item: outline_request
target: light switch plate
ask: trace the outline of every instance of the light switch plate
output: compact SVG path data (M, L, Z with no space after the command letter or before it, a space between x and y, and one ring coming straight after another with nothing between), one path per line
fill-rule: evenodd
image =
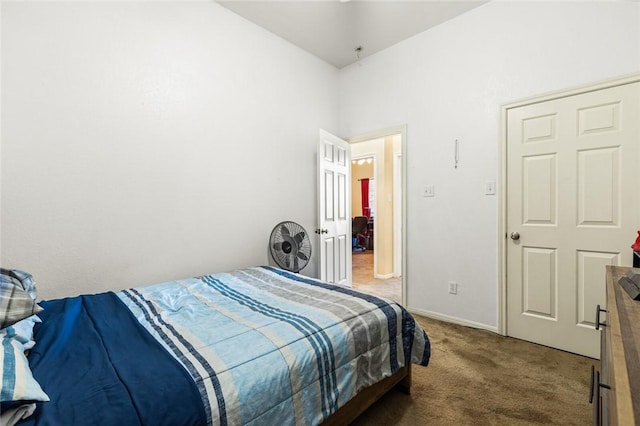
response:
M428 185L424 187L423 197L434 197L435 195L434 189L434 185Z
M496 182L494 181L487 181L485 184L485 195L495 195L496 193Z

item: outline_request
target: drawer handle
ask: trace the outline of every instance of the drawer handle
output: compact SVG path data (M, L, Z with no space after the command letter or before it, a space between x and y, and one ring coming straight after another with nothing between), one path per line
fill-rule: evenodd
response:
M600 382L600 373L595 370L595 366L593 364L591 367L590 391L589 398L589 404L593 403L594 399L594 395L596 400L600 397L600 388L611 389L611 386L601 383Z
M602 310L600 306L598 303L596 310L596 322L595 329L598 330L599 330L600 326L605 326L607 325L606 322L601 322L600 319L600 314L601 312L605 312L606 313L607 311L603 309Z
M595 390L595 385L594 387L595 381L595 367L593 364L591 367L590 387L589 399L589 403L592 404L593 402Z

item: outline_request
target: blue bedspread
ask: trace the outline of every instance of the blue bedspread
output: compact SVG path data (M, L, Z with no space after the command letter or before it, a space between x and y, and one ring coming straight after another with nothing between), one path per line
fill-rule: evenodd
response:
M425 333L405 309L390 301L273 268L261 267L170 282L114 293L43 302L43 324L35 331L36 346L30 356L33 374L53 401L41 405L32 421L38 424L114 424L181 425L193 424L314 425L320 423L348 401L360 390L392 374L407 363L428 364L430 347Z
M188 373L154 338L147 333L115 294L106 293L58 300L40 303L45 310L39 315L43 321L35 331L36 344L29 356L29 362L35 377L49 396L50 402L39 404L36 413L21 424L50 425L206 425L206 417L198 391Z

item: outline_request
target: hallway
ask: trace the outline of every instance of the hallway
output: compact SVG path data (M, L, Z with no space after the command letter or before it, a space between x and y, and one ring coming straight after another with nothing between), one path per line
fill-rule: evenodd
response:
M353 270L352 280L354 289L392 300L398 303L402 302L402 277L392 278L385 280L374 278L373 271L373 251L366 251L362 252L353 252L352 257L352 272Z

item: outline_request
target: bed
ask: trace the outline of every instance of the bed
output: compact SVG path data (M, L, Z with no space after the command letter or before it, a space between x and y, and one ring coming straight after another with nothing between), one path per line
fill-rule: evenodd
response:
M101 425L292 425L347 424L383 394L398 384L409 390L411 363L425 366L429 363L430 345L426 333L406 310L394 302L271 267L256 267L232 272L214 274L126 290L34 303L32 315L4 329L4 342L9 338L6 331L29 322L34 333L21 339L28 361L34 394L19 400L2 400L4 411L22 419L18 425L94 424ZM3 388L7 373L6 356L3 371Z

